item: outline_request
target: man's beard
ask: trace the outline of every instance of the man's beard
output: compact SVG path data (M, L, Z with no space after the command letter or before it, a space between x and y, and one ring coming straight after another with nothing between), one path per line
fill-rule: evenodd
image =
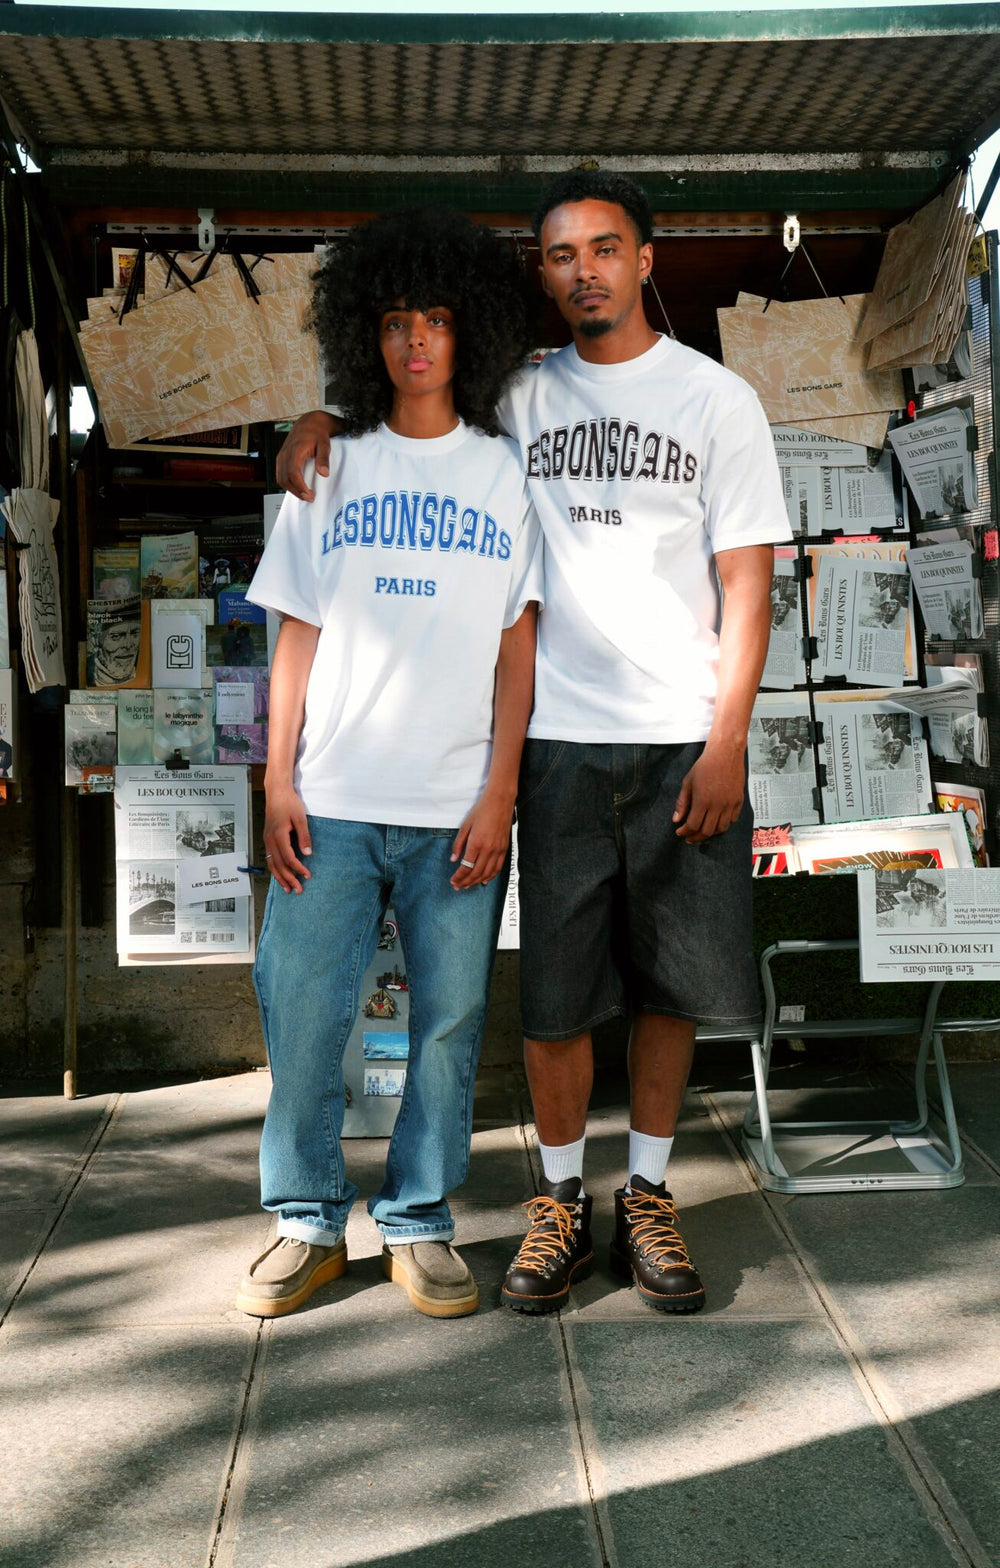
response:
M577 329L580 335L589 339L597 339L609 333L615 325L614 319L595 317L584 317L578 322Z

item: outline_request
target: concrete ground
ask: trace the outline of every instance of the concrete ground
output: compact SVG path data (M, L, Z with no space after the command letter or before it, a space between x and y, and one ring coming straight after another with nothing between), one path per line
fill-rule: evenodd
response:
M534 1190L536 1159L520 1081L496 1071L481 1082L472 1175L456 1205L460 1242L478 1278L483 1302L476 1316L447 1323L420 1317L380 1274L376 1233L360 1203L349 1228L350 1272L292 1317L263 1326L232 1308L235 1285L269 1230L256 1205L256 1145L268 1089L266 1074L93 1091L73 1104L30 1084L1 1086L0 1330L0 1559L7 1568L391 1568L600 1568L932 1568L1000 1563L1000 1312L1000 1062L957 1067L955 1094L967 1143L967 1184L953 1191L776 1197L757 1188L733 1137L747 1086L743 1054L700 1055L670 1175L692 1251L708 1283L709 1309L696 1318L661 1318L613 1280L605 1264L614 1186L621 1181L627 1123L623 1082L600 1082L587 1155L601 1263L560 1317L527 1320L498 1307L496 1287L522 1228L521 1204ZM821 1085L904 1106L903 1080L843 1072L844 1057L787 1054L777 1076L790 1103L816 1105ZM385 1145L352 1141L347 1162L364 1195L376 1187Z

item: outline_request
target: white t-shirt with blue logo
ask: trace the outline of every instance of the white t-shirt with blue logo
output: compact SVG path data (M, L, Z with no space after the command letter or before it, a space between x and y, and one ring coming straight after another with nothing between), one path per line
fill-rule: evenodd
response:
M443 438L407 439L382 426L375 432L331 443L330 477L314 476L312 504L287 494L247 597L260 606L320 627L295 769L295 786L311 815L410 826L456 828L484 788L490 761L495 668L502 630L513 625L531 600L543 601L540 529L526 491L522 466L512 441L484 436L461 423Z
M582 742L686 743L706 739L712 723L717 680L720 594L713 556L733 548L786 541L791 537L769 426L757 397L746 382L704 355L663 336L641 356L619 363L595 364L582 360L574 346L552 353L514 385L498 409L501 425L517 441L545 538L545 612L540 619L531 736Z

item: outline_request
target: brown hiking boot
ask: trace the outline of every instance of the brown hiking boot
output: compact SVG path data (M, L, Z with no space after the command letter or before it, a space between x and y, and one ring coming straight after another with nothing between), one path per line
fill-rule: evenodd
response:
M663 1184L656 1186L634 1175L627 1188L615 1192L616 1230L611 1246L611 1265L614 1273L633 1279L639 1296L657 1310L674 1313L693 1313L705 1306L704 1288L678 1228L678 1214L671 1196Z
M560 1183L542 1183L543 1192L526 1204L530 1222L528 1232L509 1268L501 1289L501 1301L515 1311L534 1314L549 1313L565 1304L572 1284L590 1273L594 1255L590 1231L592 1200L589 1195L581 1196L581 1181L574 1177Z

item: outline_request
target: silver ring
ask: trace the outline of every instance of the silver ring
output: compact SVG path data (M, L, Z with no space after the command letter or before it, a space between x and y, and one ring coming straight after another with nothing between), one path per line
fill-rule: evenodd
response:
M475 862L466 859L462 859L460 864L468 868L472 868L475 866Z
M269 860L274 857L270 854L265 853L265 860Z

